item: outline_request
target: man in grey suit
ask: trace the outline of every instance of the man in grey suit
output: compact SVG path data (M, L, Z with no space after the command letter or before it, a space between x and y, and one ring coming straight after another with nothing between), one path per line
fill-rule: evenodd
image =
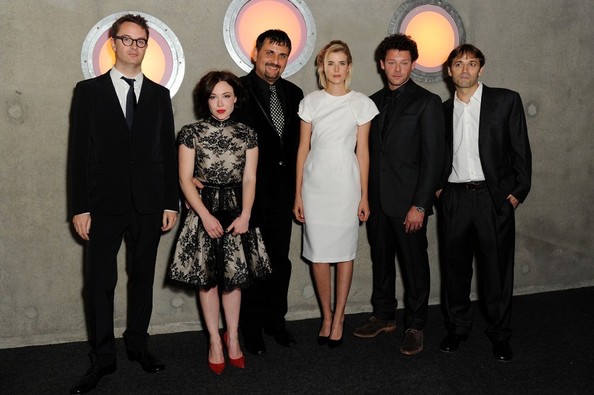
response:
M114 334L114 291L117 280L117 255L124 237L127 245L128 300L125 339L129 359L138 361L145 371L153 373L163 369L164 365L147 350L148 328L152 311L153 286L156 256L161 233L172 229L176 221L178 206L178 181L174 126L170 95L167 89L148 79L141 73L141 64L147 48L149 29L143 16L127 14L115 21L110 30L110 42L116 58L115 67L101 76L78 83L75 89L71 112L69 167L70 210L75 231L87 244L84 293L91 346L91 366L80 380L71 388L70 393L79 394L91 391L102 377L116 371L116 354Z
M446 126L446 164L442 181L443 189L438 192L441 208L440 227L442 231L444 255L443 269L446 321L449 335L441 342L440 349L445 352L453 352L467 339L472 324L470 295L473 257L476 253L479 285L484 298L488 323L487 334L492 342L494 357L500 361L510 361L513 355L509 343L515 243L515 209L527 196L531 186L531 153L522 101L518 93L505 89L487 87L478 80L483 71L485 57L479 49L468 43L453 49L447 60L448 72L456 89L454 97L444 103Z
M428 216L431 215L435 192L438 188L443 164L444 120L439 97L414 83L410 78L418 54L417 45L410 37L402 34L395 34L385 38L376 50L376 58L387 86L370 97L381 111L372 122L370 137L370 156L369 199L371 212L367 225L373 268L373 292L372 297L373 315L366 324L356 329L353 335L364 338L373 337L383 332L392 332L396 330L395 317L397 302L395 294L396 267L394 259L398 258L405 287L405 335L400 351L406 355L415 355L423 349L423 331L427 316L427 308L430 289L430 278L426 232Z

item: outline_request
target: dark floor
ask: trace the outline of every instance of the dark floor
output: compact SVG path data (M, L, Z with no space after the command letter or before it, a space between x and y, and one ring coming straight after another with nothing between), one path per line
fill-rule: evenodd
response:
M190 332L151 336L151 350L168 365L166 369L155 374L146 374L138 365L127 360L124 352L120 352L117 372L101 380L95 394L179 394L216 393L316 394L322 393L370 394L383 392L401 394L594 394L594 287L515 297L514 302L512 347L515 359L509 363L498 362L492 358L490 342L484 334L485 324L476 303L473 334L456 353L446 354L438 350L439 342L445 334L439 305L430 307L428 324L425 330L425 350L417 356L407 357L398 352L403 332L400 324L397 333L381 335L373 339L359 339L351 335L352 330L367 319L368 314L348 315L345 324L345 343L336 350L318 346L315 340L319 326L319 320L292 321L287 324L299 342L295 348L289 349L276 345L270 337L266 337L268 352L264 357L246 356L246 370L239 370L228 366L220 377L209 372L206 361L207 342L203 332ZM0 350L0 394L64 394L88 366L88 344L80 342L64 344ZM123 343L118 339L118 349L123 351Z

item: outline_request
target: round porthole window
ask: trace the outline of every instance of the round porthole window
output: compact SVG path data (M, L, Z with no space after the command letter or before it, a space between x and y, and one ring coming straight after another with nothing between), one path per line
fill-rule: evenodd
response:
M185 63L183 50L179 41L171 29L161 21L150 15L135 11L127 11L109 15L97 23L89 32L84 41L81 53L81 66L84 77L88 79L103 74L111 69L115 61L115 56L109 42L108 32L114 21L121 16L127 14L133 14L140 15L147 20L149 27L149 40L146 53L142 65L142 71L150 79L168 88L172 97L176 94L182 82L185 71Z
M414 78L423 82L435 82L442 81L444 77L443 65L452 49L465 42L465 30L460 16L452 6L441 0L429 0L425 1L413 0L408 0L397 9L389 25L388 34L401 33L408 35L417 42L419 57L416 62L416 66L412 73Z
M315 45L316 37L316 29L313 17L305 2L300 0L233 0L226 12L223 25L224 42L231 57L242 70L249 72L252 68L252 62L251 57L255 42L259 34L269 29L279 29L285 31L291 40L292 50L283 77L287 77L295 73L305 65L311 56Z

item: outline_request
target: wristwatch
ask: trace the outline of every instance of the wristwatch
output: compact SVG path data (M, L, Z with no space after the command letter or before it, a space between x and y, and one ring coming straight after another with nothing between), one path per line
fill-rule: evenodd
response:
M420 206L415 206L417 211L423 213L425 212L425 208Z

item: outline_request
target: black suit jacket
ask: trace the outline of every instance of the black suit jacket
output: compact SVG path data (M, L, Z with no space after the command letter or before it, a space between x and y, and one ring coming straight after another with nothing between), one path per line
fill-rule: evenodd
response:
M255 130L258 140L259 156L257 172L256 195L252 211L252 222L257 224L262 215L268 208L277 207L292 209L295 191L296 163L296 155L299 141L300 119L298 115L298 106L303 97L303 91L294 84L281 78L276 83L278 93L283 106L285 118L285 125L281 140L270 118L269 99L262 94L258 87L259 78L253 69L249 74L240 78L243 87L248 100L234 111L233 118L251 127Z
M495 88L490 88L483 84L479 125L479 156L486 182L495 206L498 210L506 200L510 193L521 202L526 198L531 187L531 153L522 101L518 93L507 89ZM447 147L443 181L444 186L452 170L453 152L453 121L454 99L450 98L443 105L446 122L446 139Z
M179 206L178 195L178 180L174 125L170 96L168 90L145 77L135 112L134 122L130 131L118 100L109 72L98 77L79 82L75 89L71 113L69 166L71 215L89 212L93 215L123 215L134 209L143 214L154 213L167 209L177 211Z
M384 138L382 138L381 121L381 114L372 119L370 138L370 165L369 192L370 210L374 212L381 209L387 216L404 218L412 205L425 207L427 214L431 214L435 191L438 189L442 172L444 153L444 120L439 97L409 80L394 109ZM378 108L382 110L387 87L370 96Z

